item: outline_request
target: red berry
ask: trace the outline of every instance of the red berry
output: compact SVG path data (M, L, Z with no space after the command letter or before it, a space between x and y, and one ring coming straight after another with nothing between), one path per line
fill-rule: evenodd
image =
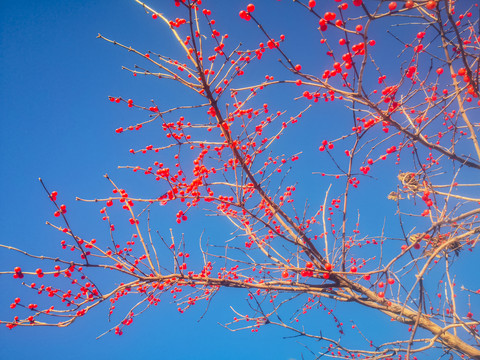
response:
M15 273L21 273L21 268L19 267L15 267L14 269Z
M409 9L413 8L415 4L414 4L413 0L408 0L405 4L405 8Z
M397 7L397 3L393 1L389 3L389 7L388 5L390 11L394 11Z
M353 268L352 266L350 270L352 273L356 273L357 271L357 267L353 266Z
M426 7L427 9L431 10L435 9L437 5L436 1L432 0L427 2Z
M324 15L325 20L329 21L333 21L336 17L336 14L331 12L326 12Z
M288 272L286 270L282 272L282 277L284 278L288 278L289 276Z
M316 1L314 0L310 0L308 6L312 8L316 6Z
M255 5L251 4L248 4L247 6L247 10L250 14L251 13L255 10Z
M306 265L307 268L313 268L313 263L311 262L307 262Z

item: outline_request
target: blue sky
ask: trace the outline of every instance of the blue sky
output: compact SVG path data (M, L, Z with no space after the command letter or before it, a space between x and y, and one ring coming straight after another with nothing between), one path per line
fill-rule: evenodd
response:
M129 149L142 147L157 140L158 127L145 132L116 134L114 129L144 120L143 114L108 101L108 96L132 98L146 104L152 99L160 106L182 105L199 99L174 84L139 76L135 78L120 67L146 64L142 59L96 38L98 33L127 45L133 45L140 51L153 51L168 55L178 54L178 49L164 24L154 21L133 1L83 1L79 2L18 0L0 2L0 68L2 72L0 79L0 151L2 199L0 203L2 243L29 250L35 254L58 253L59 235L44 223L52 219L53 209L37 178L42 178L50 190L59 191L59 203L66 203L71 221L85 238L107 236L106 227L97 214L101 206L75 202L75 196L92 199L109 196L112 188L103 177L106 172L118 183L140 196L154 196L163 190L149 181L117 166L149 162L153 157L132 159ZM45 359L60 355L63 359L105 358L128 359L147 356L168 359L260 359L299 359L301 353L308 354L301 339L280 340L292 334L274 327L264 327L255 335L248 331L230 332L218 324L232 320L230 305L246 311L246 293L232 289L220 293L200 322L205 307L200 306L180 315L168 299L135 320L122 337L110 334L98 340L94 339L111 326L107 321L107 308L99 307L67 328L22 328L11 331L0 326L0 358L28 358ZM339 117L339 105L327 104L306 115L306 125L292 130L275 150L290 154L303 150L305 157L297 164L296 175L335 171L325 156L318 153L320 141L340 136L351 121L351 113ZM310 71L325 67L326 58L315 31L303 33L306 28L314 29L319 22L291 3L264 0L257 2L257 12L264 24L278 36L284 31L287 36L285 46ZM241 1L210 1L219 29L229 33L231 48L240 41L251 47L265 40L254 24L239 20L238 13L249 2ZM204 225L204 218L196 213L188 225L175 226L173 209L154 209L154 228L167 237L172 226L177 237L184 233L192 242L192 253L201 234L214 240L228 236L230 230L224 222L218 230ZM360 204L382 198L397 187L395 178L382 177L384 170L391 169L391 165L379 165L376 175L380 181L365 184L361 192L353 193L353 201ZM1 275L3 290L0 295L0 319L13 317L9 305L16 296L28 297L28 292L7 275ZM314 207L321 203L330 180L317 175L308 179L299 189L299 198L309 198ZM376 236L384 223L383 215L396 209L391 203L362 213L362 227L375 226ZM38 265L20 256L1 250L2 270L25 264L35 269ZM300 94L291 86L270 91L278 105ZM391 40L381 33L377 39L378 46L377 59L379 66L388 61L381 51L388 51ZM163 1L155 0L148 3L153 7L175 17L177 9ZM373 316L381 328L390 322L386 317L366 311L359 321L367 323ZM305 321L310 325L325 321L327 327L333 326L330 318L320 314ZM254 66L249 74L256 81L262 77L266 69ZM282 73L282 66L275 61L277 55L271 55L271 73ZM304 108L304 103L291 101L289 110L292 114ZM385 220L392 231L399 233L393 217ZM320 13L331 9L323 3ZM359 311L352 305L347 311Z
M128 151L133 142L144 143L138 139L117 136L113 130L129 121L131 116L127 108L112 105L107 97L111 95L147 100L154 98L159 103L168 96L168 88L149 79L137 81L121 69L121 65L132 65L139 60L95 37L98 33L141 49L170 50L173 43L164 24L154 23L134 1L89 1L75 2L53 1L2 1L0 5L1 39L0 65L2 69L0 88L2 129L0 136L2 175L0 180L4 193L1 203L3 242L39 254L58 251L56 232L45 225L46 220L52 220L53 209L37 178L42 177L49 189L58 191L63 202L68 204L73 223L93 237L106 232L98 216L98 207L76 203L75 196L92 198L110 193L111 189L102 176L107 172L116 180L123 179L126 171L115 168L132 160ZM167 298L157 309L137 318L127 333L121 337L110 334L99 340L94 339L110 327L106 317L108 311L105 307L67 328L26 328L10 331L3 326L0 330L0 358L43 359L59 356L65 359L104 358L130 359L143 357L171 359L252 358L295 359L301 350L290 341L276 341L287 333L271 328L254 335L248 331L232 333L217 324L231 320L234 315L228 306L232 299L239 298L241 307L246 294L228 290L215 300L221 307L210 310L202 321L197 322L205 309L192 309L181 316ZM29 297L27 292L3 274L7 290L0 293L2 319L13 316L9 306L15 296ZM2 250L0 257L6 270L28 262L22 257ZM230 8L224 5L222 10L235 25L240 24L237 14L244 4L239 2ZM243 30L253 34L255 29L243 23ZM152 5L163 4L157 0ZM168 229L169 224L158 230ZM31 264L33 270L39 265Z

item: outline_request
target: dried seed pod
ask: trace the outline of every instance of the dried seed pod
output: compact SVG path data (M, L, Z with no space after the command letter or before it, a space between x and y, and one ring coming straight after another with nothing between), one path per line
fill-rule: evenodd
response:
M409 172L401 172L401 170L399 174L397 177L405 188L414 192L416 192L420 190L420 184L417 178L415 173Z

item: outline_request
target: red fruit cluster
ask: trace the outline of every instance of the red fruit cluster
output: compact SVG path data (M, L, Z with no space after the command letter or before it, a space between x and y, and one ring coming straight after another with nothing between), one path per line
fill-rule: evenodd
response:
M424 191L424 193L422 197L422 199L428 207L429 207L433 206L433 202L430 198L429 195L430 197L430 192L428 191Z
M252 4L248 4L247 7L246 12L245 10L241 10L239 13L240 18L244 19L244 20L248 21L251 19L251 15L250 15L255 9L255 5Z
M333 143L329 143L327 140L323 140L322 143L323 144L319 147L319 151L323 151L322 152L326 150L326 147L328 147L328 149L332 150L334 148L334 144Z
M15 274L14 272L13 278L15 279L19 278L17 279L22 279L24 276L20 267L15 267L14 270Z

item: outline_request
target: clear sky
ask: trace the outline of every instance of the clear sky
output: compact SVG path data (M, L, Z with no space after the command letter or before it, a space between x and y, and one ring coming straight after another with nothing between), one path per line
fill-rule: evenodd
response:
M0 69L0 100L1 108L0 155L2 171L0 182L3 193L1 205L2 242L40 254L48 254L48 249L58 251L58 235L44 223L52 218L53 208L37 179L42 177L49 189L58 191L69 208L75 226L84 228L93 237L105 232L104 224L99 221L97 207L74 202L75 196L92 198L110 193L111 189L102 176L108 172L117 182L122 180L126 170L116 170L117 166L131 163L128 149L144 142L131 136L126 139L115 134L113 130L131 120L131 113L124 107L112 106L107 97L111 95L148 101L153 98L160 104L169 91L163 83L134 79L120 67L135 64L139 60L95 37L99 34L141 48L168 52L173 43L167 28L159 22L154 22L134 1L83 1L79 2L18 0L0 2ZM234 315L228 307L232 299L240 298L240 306L247 294L228 290L215 301L221 306L211 309L200 322L204 308L194 309L180 315L168 299L155 309L137 318L134 325L121 337L110 334L99 340L94 339L112 326L107 320L108 310L104 307L66 328L24 328L11 331L2 326L0 330L0 359L50 359L57 356L66 359L104 358L109 359L157 358L168 359L202 359L223 358L227 359L264 358L288 359L297 357L302 348L289 341L278 341L286 333L273 328L253 334L248 331L232 333L217 324L231 320ZM3 275L2 282L6 286L0 294L2 319L13 316L9 306L15 296L29 294ZM243 31L253 33L255 29L238 19L238 12L246 3L233 1L231 6L221 6L226 18L220 21L220 26L244 25ZM9 269L25 263L25 259L3 250L0 254L2 268ZM158 230L167 232L174 220L172 216L170 225L159 226ZM162 1L154 1L150 3L161 11Z
M191 94L168 83L131 75L121 66L146 65L140 58L96 38L98 33L143 51L150 50L168 55L178 52L178 48L164 24L153 20L133 1L72 1L2 0L0 4L0 161L2 172L0 187L3 191L0 203L1 242L39 254L58 253L59 235L44 222L53 219L53 208L37 178L42 178L50 190L58 191L76 228L81 229L85 238L108 236L98 214L99 206L75 202L75 197L92 198L109 196L112 188L103 177L106 172L118 183L131 186L138 195L150 194L151 183L116 166L136 164L127 150L142 147L149 141L156 141L156 132L117 135L114 129L141 121L139 113L109 102L107 96L119 96L147 103L152 98L161 106L188 104ZM205 316L203 304L180 315L168 299L135 320L122 337L109 334L96 341L97 336L110 328L107 317L108 311L103 305L67 328L17 328L11 331L2 326L0 330L0 359L50 359L55 356L64 359L104 358L109 359L156 358L169 359L301 359L301 353L308 354L302 345L303 339L281 340L292 333L271 327L262 327L257 335L248 331L230 332L218 324L231 321L234 315L229 306L245 310L245 291L227 290L217 296ZM260 0L256 2L258 15L278 35L283 32L288 36L284 47L291 51L302 49L302 64L309 69L323 68L325 50L317 43L309 48L318 21L289 1ZM339 136L337 124L345 119L338 116L339 107L326 105L310 115L310 126L293 130L287 139L288 153L305 152L305 160L298 163L298 172L333 171L333 165L323 165L327 158L319 156L318 147L321 140ZM239 19L238 14L248 1L209 1L219 29L230 34L230 48L241 41L252 46L265 39L255 26ZM167 237L172 226L178 236L185 232L196 245L202 232L213 239L220 234L204 225L201 217L192 219L192 223L175 228L173 212L162 209L154 213L155 229ZM29 292L19 287L10 275L1 275L0 312L2 320L13 316L9 305L16 296L28 296ZM397 186L395 180L365 184L364 191L353 196L359 203L382 197ZM321 204L329 182L318 175L309 181L299 194ZM362 215L363 224L382 228L384 211L394 212L394 203L388 208L374 208ZM0 256L3 271L25 263L25 258L2 250ZM162 0L153 0L148 4L161 12L176 14L174 7ZM291 87L273 94L278 102L294 97ZM326 1L318 6L320 14L335 7L334 1ZM387 50L390 39L380 34L377 40L379 48ZM304 104L292 103L291 113L304 108ZM313 121L320 116L330 120L319 125ZM272 71L282 71L279 64L272 60ZM311 34L301 33L309 23ZM387 60L378 52L379 64ZM381 318L378 324L388 323L388 318ZM253 68L253 76L264 73ZM362 321L368 321L370 315L367 311ZM381 171L375 175L382 180Z

